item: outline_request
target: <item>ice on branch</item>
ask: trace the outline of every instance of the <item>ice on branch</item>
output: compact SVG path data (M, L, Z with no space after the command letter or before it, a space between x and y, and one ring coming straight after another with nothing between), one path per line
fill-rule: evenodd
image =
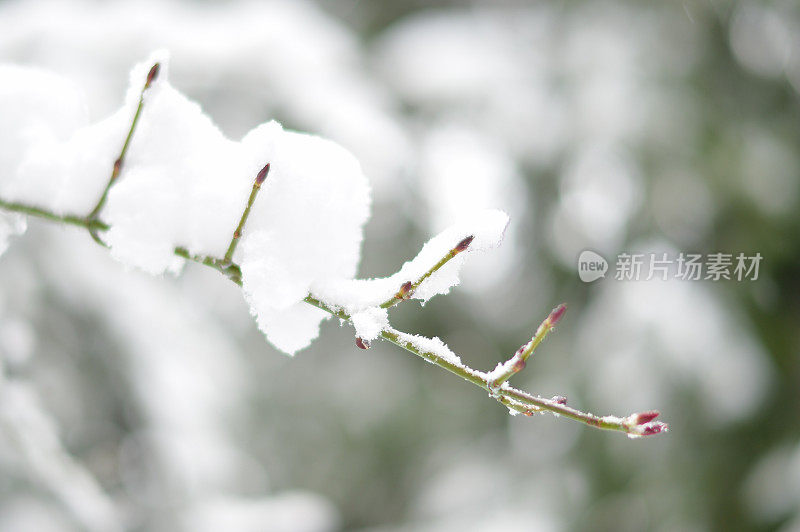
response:
M364 280L337 280L321 283L315 283L312 287L312 293L323 301L352 313L371 307L388 307L406 299L419 299L424 303L435 295L448 293L451 288L459 284L459 273L469 253L476 251L484 251L499 246L502 241L509 219L506 213L498 210L485 210L463 219L445 230L427 242L414 259L405 263L399 271L390 277Z

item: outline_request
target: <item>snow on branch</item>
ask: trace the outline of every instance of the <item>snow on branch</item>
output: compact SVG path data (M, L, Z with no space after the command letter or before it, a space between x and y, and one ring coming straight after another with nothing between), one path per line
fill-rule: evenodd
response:
M159 52L133 69L124 106L107 119L91 124L86 118L84 101L71 84L51 74L17 67L0 67L0 107L6 127L0 148L0 227L0 250L10 235L25 231L24 214L83 228L117 260L150 273L179 272L187 260L215 269L241 288L261 330L275 347L290 355L307 346L318 336L320 321L334 316L355 326L356 346L365 349L376 339L388 341L477 385L515 414L552 413L596 427L620 431L634 438L667 431L667 425L656 420L657 411L636 413L624 418L586 414L567 405L564 397L546 399L511 387L508 381L525 366L532 353L563 316L566 306L558 306L542 323L530 341L488 374L469 367L438 338L427 338L399 331L390 326L388 310L408 299L427 300L459 284L459 271L469 255L501 245L509 216L497 209L475 213L434 237L394 275L378 279L355 279L364 228L370 209L370 188L356 158L336 143L311 135L288 131L274 121L256 127L237 142L225 137L202 110L168 83L168 54Z

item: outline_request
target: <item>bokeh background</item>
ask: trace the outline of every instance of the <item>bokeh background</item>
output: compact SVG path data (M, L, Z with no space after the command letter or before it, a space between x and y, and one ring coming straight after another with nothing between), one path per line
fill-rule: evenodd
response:
M800 6L794 1L575 2L337 1L120 2L0 0L0 61L48 68L75 81L88 95L91 116L101 119L121 104L130 68L159 47L172 51L171 83L199 103L232 139L267 119L334 139L356 153L373 185L373 216L366 229L360 276L391 274L431 236L468 209L495 206L513 218L503 248L470 262L460 288L421 307L409 302L392 312L399 329L441 337L472 366L488 370L522 344L555 304L566 301L571 310L514 383L543 395L565 394L574 406L604 415L658 408L672 427L666 436L636 441L548 416L513 417L478 389L387 344L356 350L351 329L327 321L314 345L291 359L271 349L257 329L237 288L213 272L189 265L179 278L153 278L121 267L82 232L33 220L0 261L0 529L9 531L150 530L312 531L509 530L800 530L800 180ZM620 252L762 253L758 281L615 281L611 276L588 285L577 279L576 260L582 249L594 249L612 262Z

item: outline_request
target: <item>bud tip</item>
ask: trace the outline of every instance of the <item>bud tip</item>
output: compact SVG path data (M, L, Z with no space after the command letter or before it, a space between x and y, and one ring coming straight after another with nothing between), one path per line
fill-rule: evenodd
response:
M355 340L356 346L360 348L365 350L370 348L371 347L371 343L367 340L363 339L360 337L356 337Z
M466 250L472 242L474 240L475 236L474 235L470 235L465 238L458 243L455 247L455 251L458 252L462 252Z
M549 322L551 326L555 326L557 323L563 316L567 309L566 304L561 304L554 308L551 312L548 318Z
M634 423L636 425L644 425L651 422L661 414L657 411L653 410L652 411L648 411L635 414Z
M399 298L405 300L410 298L413 287L411 281L407 281L402 284L398 293Z
M642 426L641 429L641 435L646 436L653 435L668 431L668 425L665 423L657 421L653 421Z
M156 62L151 68L148 74L146 79L145 88L149 88L153 82L157 78L160 68L160 63Z
M261 185L265 181L270 169L270 163L267 163L258 173L256 177L256 184Z

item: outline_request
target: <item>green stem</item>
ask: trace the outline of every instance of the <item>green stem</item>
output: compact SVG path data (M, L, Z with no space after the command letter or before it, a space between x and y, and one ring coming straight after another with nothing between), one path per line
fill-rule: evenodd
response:
M231 263L236 247L242 235L245 224L249 216L251 209L260 189L268 174L271 165L268 162L257 175L245 208L242 214L238 225L234 232L228 248L224 256L224 262Z
M108 230L109 226L100 220L90 218L71 214L59 215L38 207L20 203L10 202L0 199L0 208L10 211L20 213L53 221L81 227L85 228L90 231L94 230L101 231Z
M425 351L400 336L404 333L388 327L380 333L381 338L438 366L468 381L486 391L499 402L512 410L528 415L538 412L547 411L597 428L622 432L635 436L651 435L666 431L668 426L657 422L649 423L658 414L654 412L647 413L647 424L637 423L637 414L624 418L597 416L574 409L559 401L535 396L509 386L506 382L498 384L497 379L491 380L489 375L449 360L433 352ZM62 223L83 227L89 231L106 231L110 227L100 220L71 215L57 215L41 208L0 200L0 208ZM191 254L185 247L175 247L175 255L217 270L238 286L242 286L242 275L240 266L225 259ZM529 355L554 325L563 312L563 306L558 306L542 325L546 330L538 331L530 343ZM305 302L349 323L352 319L346 312L309 295L304 298ZM444 257L449 260L453 255Z
M505 382L525 367L528 359L533 352L555 326L558 321L563 315L566 309L566 305L562 304L552 310L548 316L538 327L534 335L529 342L518 349L512 357L490 374L490 385L492 389L497 389Z
M224 275L237 285L242 286L242 275L240 267L237 265L218 258L208 256L191 254L185 247L175 247L174 254L185 259L213 268Z
M108 195L111 188L119 176L137 124L140 118L143 108L145 93L157 76L160 67L160 63L155 63L149 72L145 83L140 93L138 105L119 156L115 161L113 165L111 174L99 200L86 218L90 220L97 220L107 200ZM106 246L99 237L95 229L89 228L92 238L99 243Z

